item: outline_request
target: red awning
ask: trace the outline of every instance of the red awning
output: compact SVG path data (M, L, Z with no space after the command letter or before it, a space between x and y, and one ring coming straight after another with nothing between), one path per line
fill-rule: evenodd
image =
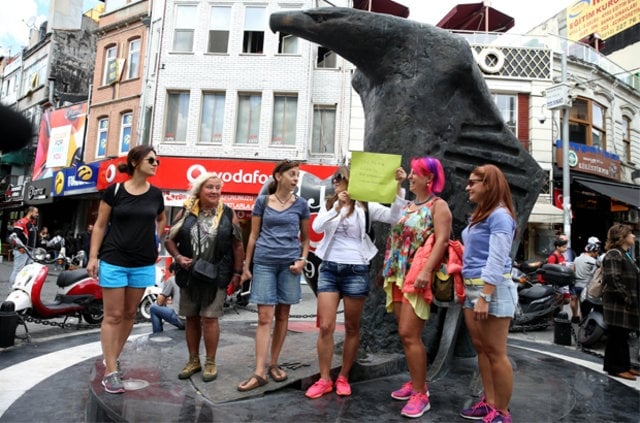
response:
M409 8L390 0L354 0L354 4L353 7L357 9L379 13L387 14L405 18L409 17ZM369 4L371 1L371 8L369 8Z
M494 32L506 32L514 26L515 19L489 6L485 6L483 2L478 3L460 4L455 6L436 26L445 29L458 30Z

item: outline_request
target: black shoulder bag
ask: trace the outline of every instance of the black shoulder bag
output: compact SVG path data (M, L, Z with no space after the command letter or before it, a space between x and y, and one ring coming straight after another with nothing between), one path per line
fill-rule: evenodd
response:
M192 278L202 283L217 283L218 275L218 264L209 261L202 258L198 258L193 265L191 274ZM200 252L200 229L198 223L196 222L198 234L198 249Z

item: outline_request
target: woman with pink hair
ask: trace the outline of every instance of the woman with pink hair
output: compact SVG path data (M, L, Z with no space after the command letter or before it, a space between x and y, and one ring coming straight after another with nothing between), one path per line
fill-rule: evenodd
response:
M431 282L434 272L438 270L448 245L450 237L452 217L448 204L436 195L443 190L445 180L443 168L438 159L430 157L423 157L411 160L411 171L408 177L410 191L415 195L415 199L407 204L402 211L399 221L391 227L385 254L384 287L387 294L386 311L393 312L398 323L398 330L403 346L411 379L399 389L391 393L392 398L399 400L409 400L400 413L404 416L415 418L422 416L430 407L426 380L427 366L427 352L421 336L424 325L430 314L430 307L424 298L424 290ZM414 293L403 292L404 282L416 252L425 242L433 232L435 240L430 257L418 275L414 285Z

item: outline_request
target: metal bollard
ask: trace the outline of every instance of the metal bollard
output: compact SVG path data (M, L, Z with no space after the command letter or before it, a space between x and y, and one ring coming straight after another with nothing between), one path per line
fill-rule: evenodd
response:
M19 316L14 310L14 303L10 301L4 301L0 307L0 348L5 348L14 346L16 329L18 324Z

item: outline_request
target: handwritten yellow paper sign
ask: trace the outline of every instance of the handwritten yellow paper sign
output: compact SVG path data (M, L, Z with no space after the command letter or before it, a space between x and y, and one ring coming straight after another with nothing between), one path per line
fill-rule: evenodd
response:
M393 203L397 189L397 182L395 179L395 171L401 164L401 155L364 152L352 152L351 161L348 191L351 198L360 201L369 201L383 203Z

